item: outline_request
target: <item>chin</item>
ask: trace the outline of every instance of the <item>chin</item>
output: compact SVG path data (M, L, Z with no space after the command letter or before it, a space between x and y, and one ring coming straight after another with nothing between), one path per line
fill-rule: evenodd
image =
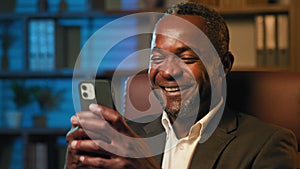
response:
M166 113L170 116L175 118L179 117L183 119L189 119L193 118L196 119L197 117L200 102L198 97L195 96L187 100L183 103L180 102L176 102L171 105L167 105L165 108Z
M176 105L168 106L166 106L165 110L168 115L174 118L177 118L180 112L180 104Z

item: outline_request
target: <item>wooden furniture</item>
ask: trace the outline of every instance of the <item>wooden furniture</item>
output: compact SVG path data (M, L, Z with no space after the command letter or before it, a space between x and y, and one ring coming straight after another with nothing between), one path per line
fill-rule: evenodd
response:
M229 106L236 110L256 116L261 119L290 129L297 135L299 146L300 144L300 77L300 73L272 72L233 72L227 76L227 102Z
M63 168L65 156L66 148L66 143L64 139L68 129L53 128L26 128L22 129L4 128L0 128L0 150L1 148L0 156L0 160L1 168L26 168L30 169L39 168L39 169L46 168L50 169Z

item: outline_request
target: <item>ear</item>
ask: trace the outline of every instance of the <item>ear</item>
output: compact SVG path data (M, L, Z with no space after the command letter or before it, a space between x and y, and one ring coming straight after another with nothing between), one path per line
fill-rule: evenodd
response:
M223 63L224 70L226 74L230 72L232 68L234 62L234 58L233 54L229 51L227 51L223 56L222 58L221 56L222 65Z

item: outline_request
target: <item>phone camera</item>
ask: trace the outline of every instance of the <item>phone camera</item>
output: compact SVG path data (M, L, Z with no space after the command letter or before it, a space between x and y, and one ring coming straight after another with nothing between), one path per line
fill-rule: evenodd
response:
M93 84L85 82L86 83L81 84L80 87L81 93L81 97L85 100L91 100L95 98L95 92Z
M86 85L82 85L82 90L87 90L87 86ZM86 92L86 94L87 94L87 93Z
M83 96L84 98L88 98L88 93L87 92L83 92ZM87 89L82 89L85 90Z

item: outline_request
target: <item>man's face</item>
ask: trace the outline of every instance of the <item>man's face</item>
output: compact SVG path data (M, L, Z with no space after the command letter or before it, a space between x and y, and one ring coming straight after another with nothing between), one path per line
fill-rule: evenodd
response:
M194 37L197 33L187 27L191 26L176 22L174 22L174 18L170 18L167 16L159 22L155 30L152 41L151 50L149 75L152 87L155 91L156 96L160 99L168 115L175 119L180 112L184 117L189 116L189 112L194 111L198 112L199 106L199 95L201 99L201 102L210 101L210 83L208 75L203 63L195 51L202 47L199 43L199 37ZM181 15L177 15L195 25L200 29L204 31L204 18L199 16Z

